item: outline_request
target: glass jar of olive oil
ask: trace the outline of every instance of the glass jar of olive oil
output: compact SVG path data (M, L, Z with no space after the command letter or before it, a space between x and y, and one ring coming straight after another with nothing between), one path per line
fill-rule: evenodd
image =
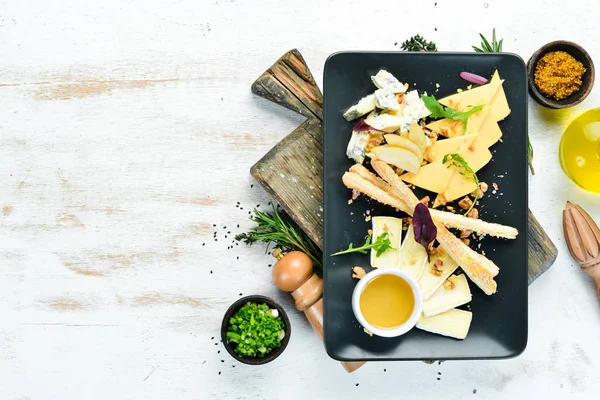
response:
M587 111L580 115L572 121L563 134L560 144L559 154L561 165L566 175L578 185L587 190L596 193L600 193L600 108L595 108Z

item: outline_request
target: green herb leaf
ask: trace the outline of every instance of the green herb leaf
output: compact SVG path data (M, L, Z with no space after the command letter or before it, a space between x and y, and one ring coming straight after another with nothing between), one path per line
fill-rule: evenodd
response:
M483 105L476 106L472 106L468 111L463 112L457 111L448 107L445 107L440 104L434 96L427 96L423 95L422 99L425 105L431 113L430 117L435 119L444 118L448 118L454 120L461 121L463 124L463 130L467 130L467 121L470 116L475 113L483 109Z
M479 181L477 176L475 172L468 164L460 155L456 153L451 154L447 154L443 157L442 162L444 164L448 163L448 169L452 166L456 167L462 170L460 174L464 176L469 177L473 180L477 187L476 191L476 195L474 200L471 206L464 215L468 215L473 208L477 202L479 197Z
M272 213L264 212L254 209L254 214L249 218L257 224L249 232L236 235L235 239L250 245L258 241L268 244L265 251L268 251L270 245L273 244L285 251L297 250L306 253L312 261L315 272L322 277L322 252L316 245L297 225L287 218L281 215L277 207L273 204Z
M529 139L529 135L528 138L528 164L532 175L535 175L535 173L533 165L533 156L534 158L533 148Z
M392 246L389 238L388 237L388 232L384 232L376 238L375 242L371 243L371 237L372 236L368 235L363 246L354 248L352 243L350 243L348 249L340 251L331 255L334 256L355 252L359 252L363 254L367 254L369 249L376 249L376 257L381 256L385 251L390 250L395 250Z
M434 52L438 51L437 47L435 43L430 41L429 42L419 35L415 35L401 44L401 49L405 51L427 51Z

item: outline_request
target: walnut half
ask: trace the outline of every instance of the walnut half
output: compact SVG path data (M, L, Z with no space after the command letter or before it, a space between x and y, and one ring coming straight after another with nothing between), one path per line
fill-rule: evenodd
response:
M433 274L437 276L441 276L444 268L444 265L443 260L439 259L438 258L431 268L432 275Z

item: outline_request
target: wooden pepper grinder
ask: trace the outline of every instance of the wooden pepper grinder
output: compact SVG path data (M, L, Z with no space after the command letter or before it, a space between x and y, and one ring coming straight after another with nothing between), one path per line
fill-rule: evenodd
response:
M319 276L313 273L313 268L311 260L305 253L298 251L293 251L284 255L280 249L275 249L272 254L278 261L274 265L272 273L272 278L276 286L280 289L291 293L295 300L295 305L297 309L304 312L315 332L323 339L323 281ZM350 373L356 370L362 366L365 362L341 362L342 366Z
M578 205L568 202L563 212L563 226L566 242L571 254L580 264L582 269L593 279L599 300L600 298L600 228L583 208Z

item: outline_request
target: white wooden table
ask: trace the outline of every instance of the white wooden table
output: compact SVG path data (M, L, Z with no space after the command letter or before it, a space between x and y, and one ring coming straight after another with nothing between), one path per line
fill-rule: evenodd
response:
M320 86L324 59L332 52L349 49L394 50L394 44L418 33L436 42L442 50L467 50L494 27L504 39L504 49L526 58L540 46L553 39L570 39L584 46L595 60L600 60L598 1L473 1L463 7L449 0L400 2L236 0L124 1L3 0L0 9L0 399L184 399L515 398L529 397L587 399L596 397L600 387L600 307L586 275L575 266L564 245L560 213L567 199L580 204L600 221L600 197L585 193L564 177L556 157L561 133L573 116L600 103L600 88L575 110L550 112L530 103L530 132L535 151L536 175L530 179L530 207L561 252L553 268L530 286L529 346L521 356L513 360L434 363L369 363L351 376L329 358L302 314L294 310L290 295L279 292L270 281L272 259L259 247L234 246L233 235L249 227L248 211L270 199L249 175L249 167L303 119L250 93L250 83L284 52L296 46L304 55ZM271 295L287 308L294 328L289 347L278 360L262 367L241 366L226 354L218 338L223 311L243 293Z

